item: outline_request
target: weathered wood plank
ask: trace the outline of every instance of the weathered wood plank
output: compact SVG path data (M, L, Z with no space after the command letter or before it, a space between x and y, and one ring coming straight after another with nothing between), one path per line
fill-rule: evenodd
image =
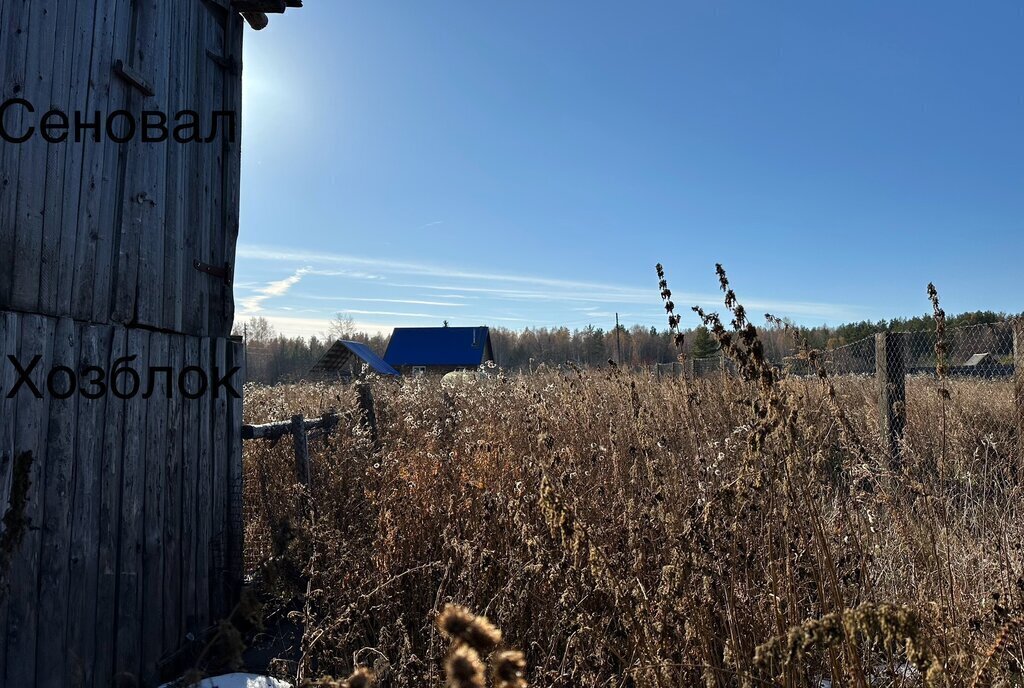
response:
M147 411L151 405L138 394L127 401L123 450L120 529L115 664L115 674L123 673L137 677L141 675L143 594L144 507L149 444L147 440L149 421ZM144 330L128 330L128 355L133 356L144 365L150 360L150 333Z
M204 195L209 199L205 206L208 210L203 229L203 262L219 267L223 266L225 262L223 247L224 225L223 196L224 173L223 162L223 148L219 145L210 145L203 163L206 176ZM201 112L205 118L212 118L213 111L222 109L223 104L225 76L223 70L209 60L203 66L204 79L199 96ZM211 276L203 275L203 283L206 305L206 316L205 331L214 337L223 336L220 331L223 314L222 306L224 293L224 283ZM205 35L205 48L224 55L224 29L221 15L210 13L207 19Z
M67 649L65 657L66 671L63 680L64 686L92 686L96 646L95 622L97 609L99 516L101 500L101 480L105 423L109 421L105 413L108 395L104 394L92 399L101 391L87 384L83 388L87 396L79 399L72 502L73 506L68 576L72 583L69 591ZM80 353L76 370L84 371L91 367L100 367L106 370L111 342L110 327L93 325L82 328Z
M148 405L146 433L146 459L144 501L144 534L142 594L143 603L142 618L142 682L148 684L157 682L158 661L162 653L163 625L163 577L165 560L164 556L163 521L166 504L166 465L169 460L167 441L168 426L166 388L161 376L156 376L152 397L142 402ZM166 335L154 332L150 341L149 368L168 365L168 341Z
M116 615L118 608L118 540L121 523L122 464L128 462L138 463L137 455L124 456L126 429L125 424L126 402L108 391L104 413L99 502L99 517L97 533L98 548L98 572L95 621L95 647L92 680L93 688L105 688L110 685L114 670L117 646ZM120 327L108 329L103 336L110 344L105 367L110 371L116 361L127 355L128 331Z
M224 616L228 610L227 572L229 539L227 506L229 494L227 484L228 477L227 466L228 457L227 442L228 402L222 389L213 399L212 436L213 445L211 454L213 466L212 491L213 563L215 575L211 583L213 595L212 611L218 618ZM213 346L215 375L221 375L227 370L227 348L225 339L215 339Z
M58 310L61 253L68 253L67 246L73 247L76 224L69 219L65 222L64 212L67 196L78 194L79 188L74 176L80 174L81 166L74 147L65 144L43 144L46 156L41 251L39 274L37 312L56 315L67 315ZM72 102L71 91L73 82L80 91L79 80L73 79L74 35L76 7L82 5L72 0L56 0L54 7L55 38L46 61L50 93L36 105L67 112L74 112L77 104Z
M10 304L13 309L34 312L38 311L44 228L45 186L46 172L48 145L40 136L33 136L26 143L16 144L19 154L19 160L14 251L9 257L12 280ZM50 95L50 79L57 23L56 0L40 0L28 4L30 14L27 25L28 50L23 75L24 81L21 96L38 108L36 115L27 115L30 122L39 115L39 103L48 103Z
M213 478L212 433L213 398L208 394L199 400L200 414L198 465L198 475L196 520L197 622L200 627L204 627L212 621L211 603L213 592L210 582L212 577L214 564L211 552L213 541L213 491L211 486ZM213 361L212 341L208 338L202 338L199 347L200 364L205 370L209 371Z
M165 503L163 526L163 640L161 655L177 647L183 635L181 630L182 578L182 486L183 438L182 433L183 397L178 389L172 389L167 408L166 449L163 486ZM172 371L181 371L184 366L184 338L179 335L166 335L169 348L167 362Z
M173 142L173 137L168 145L164 259L164 277L162 321L166 329L181 332L183 325L183 291L186 265L191 266L191 260L186 261L184 242L185 235L190 229L187 225L187 210L188 198L186 193L188 173L186 167L190 147ZM191 40L192 20L198 3L173 3L171 23L174 28L171 38L168 97L169 109L174 112L190 109L191 92L189 87L193 78L193 64L196 59L188 47Z
M72 505L75 467L75 440L77 429L77 393L63 399L59 397L71 392L70 375L54 377L55 385L45 393L50 399L45 476L44 512L42 524L42 550L39 585L39 637L35 659L38 684L42 686L59 686L64 682L69 590L70 585L68 564L71 536ZM57 320L51 367L63 366L73 373L77 369L79 341L75 322L68 318Z
M4 38L0 48L0 101L22 96L24 87L24 68L27 50L28 2L0 2L0 29ZM0 255L13 256L17 232L16 214L20 145L0 145ZM0 309L9 308L13 274L9 269L0 273ZM21 132L22 108L11 108L4 115L4 123L7 131Z
M39 604L39 583L46 476L49 400L44 396L40 400L23 386L15 398L18 423L16 429L14 448L15 457L30 452L32 457L28 478L29 484L23 514L26 525L19 545L12 554L8 571L8 615L6 631L6 654L8 658L4 686L33 686L36 680L36 658ZM52 360L55 321L41 316L23 316L19 357L26 365L37 354L44 363ZM40 362L30 377L38 389L45 390L47 366Z
M104 323L112 321L117 278L115 268L120 245L126 160L123 146L103 137L100 143L90 141L84 150L84 165L77 241L75 275L76 317ZM127 51L133 21L132 0L99 0L94 35L94 55L90 77L94 85L90 92L88 112L111 112L128 106L128 86L114 76L110 64Z
M137 136L125 145L127 158L119 251L117 262L118 283L114 320L127 324L140 324L162 327L162 309L164 226L166 207L167 145L146 144ZM135 17L134 43L126 63L151 79L155 94L151 99L133 91L129 97L130 109L137 112L146 109L167 111L168 72L167 65L171 33L169 21L171 3L154 0L141 0L134 5Z
M8 355L18 355L20 330L19 318L13 313L0 312L0 510L6 513L10 503L11 486L14 462L14 443L17 424L16 401L6 398L14 385L17 378L14 367L8 361ZM6 629L8 595L4 594L0 596L0 630ZM0 677L6 676L6 645L3 635L0 635ZM6 588L5 576L0 575L0 587ZM0 533L6 529L0 523Z
M61 199L61 228L57 276L56 300L53 305L55 313L74 316L72 309L77 247L79 228L79 212L82 189L84 151L76 147L65 154L64 175L64 192ZM90 98L90 68L93 56L95 22L98 18L97 7L89 4L67 0L70 7L61 8L63 12L74 13L74 21L69 49L70 61L65 67L59 68L55 65L53 73L58 76L66 71L69 76L69 91L66 103L53 102L67 112L87 112Z
M906 423L906 382L907 362L906 335L902 333L876 333L876 373L878 389L880 424L884 442L888 450L894 469L899 467L903 436Z
M242 48L243 27L241 16L230 12L226 17L225 40L225 54L231 56L237 66L237 76L224 71L224 108L235 113L238 126L237 137L233 143L228 136L224 138L223 166L224 173L223 194L224 213L223 232L224 261L231 266L231 273L233 277L236 258L236 249L239 227L241 161L240 146L242 108L242 83L241 79L243 59ZM218 336L230 336L235 310L232 289L224 289L222 293L221 323L217 332Z
M204 395L197 399L185 399L184 404L182 431L184 443L182 470L182 604L181 626L186 633L200 631L196 581L200 573L196 567L197 551L197 500L199 475L200 417L203 406ZM199 340L193 337L185 337L185 367L202 367L199 355ZM196 386L188 388L192 394L198 393L200 388Z
M235 378L239 396L229 400L230 408L228 431L229 436L228 461L230 546L229 550L232 593L236 595L240 592L244 575L244 536L243 505L243 477L241 425L243 418L243 400L241 396L246 378L246 351L244 343L231 341L227 345L229 349L231 365L240 367L239 373Z

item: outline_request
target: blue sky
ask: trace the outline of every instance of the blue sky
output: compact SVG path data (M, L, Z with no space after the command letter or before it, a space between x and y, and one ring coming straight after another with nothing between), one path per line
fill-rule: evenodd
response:
M924 286L934 280L948 312L978 309L1024 311L1021 284L1024 230L1024 4L1013 2L610 2L306 0L306 7L273 18L267 31L246 34L241 230L236 273L238 315L266 315L281 333L306 336L324 331L333 313L345 312L367 331L410 325L595 326L611 327L617 310L625 324L664 325L653 264L663 262L678 305L719 303L713 265L722 261L749 312L769 311L807 325L918 314L929 310ZM683 326L697 323L687 310Z

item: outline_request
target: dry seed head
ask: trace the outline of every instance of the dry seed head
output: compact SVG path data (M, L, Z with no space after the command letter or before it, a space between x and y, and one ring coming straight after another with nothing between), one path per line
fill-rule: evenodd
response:
M522 652L514 650L506 650L497 653L491 657L492 675L494 688L525 688L527 684L524 677L526 666L525 658Z
M371 688L376 682L374 674L369 670L365 668L359 668L348 678L345 685L349 688Z
M445 666L448 684L452 688L485 688L484 666L479 655L474 649L464 645L460 645L453 650L446 661Z
M465 643L479 652L484 653L490 652L501 643L502 635L500 630L484 617L475 615L464 607L456 605L448 605L438 618L437 624L440 630L451 638Z

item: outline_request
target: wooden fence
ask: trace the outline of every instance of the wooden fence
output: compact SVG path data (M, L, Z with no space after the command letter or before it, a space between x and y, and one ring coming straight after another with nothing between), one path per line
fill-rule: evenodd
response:
M241 432L241 440L268 440L277 441L286 435L290 435L293 441L295 464L298 481L308 488L311 484L311 477L309 447L309 437L312 432L319 431L328 434L338 426L342 417L359 422L370 434L371 439L375 446L380 445L371 387L365 383L358 383L356 387L358 406L358 415L354 417L350 411L340 414L333 412L328 413L319 418L306 420L302 414L293 416L290 420L258 425L243 425Z

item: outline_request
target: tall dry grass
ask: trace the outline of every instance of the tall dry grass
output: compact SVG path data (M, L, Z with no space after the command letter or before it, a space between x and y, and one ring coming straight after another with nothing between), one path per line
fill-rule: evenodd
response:
M301 649L278 669L289 676L345 675L357 665L374 666L383 686L444 685L448 645L433 622L449 601L494 619L511 645L524 650L529 685L561 687L634 686L822 686L916 686L1023 685L1024 676L1024 529L1020 457L1015 448L1013 390L1005 382L911 379L908 386L908 423L901 467L897 469L879 437L873 379L785 377L765 367L743 316L720 331L744 375L700 380L663 380L615 370L543 371L527 376L495 377L444 388L434 379L377 380L373 386L381 441L377 448L357 422L344 423L332 436L312 441L312 476L308 504L301 497L289 444L247 443L245 454L246 560L264 588L291 602L303 630ZM250 423L357 408L352 389L321 384L247 389L245 413Z

